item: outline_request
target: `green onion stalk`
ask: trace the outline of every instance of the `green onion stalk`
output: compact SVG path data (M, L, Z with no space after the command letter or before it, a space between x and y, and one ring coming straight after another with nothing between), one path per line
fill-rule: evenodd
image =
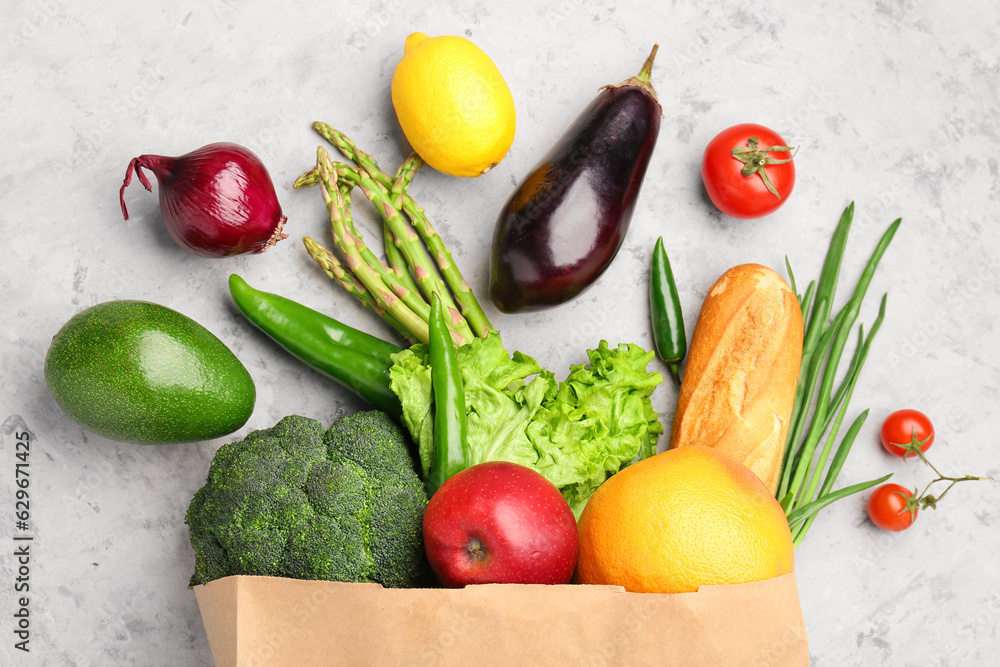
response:
M324 123L316 122L312 127L354 165L334 161L323 146L318 148L316 166L296 179L294 188L318 186L327 205L336 253L308 236L303 239L308 253L331 279L384 319L411 342L428 342L428 325L434 296L440 300L448 330L455 345L460 346L495 330L426 214L406 190L423 163L415 153L409 156L393 175L385 172L370 155L360 150L350 138ZM382 241L374 246L364 239L353 220L351 195L358 189L382 217Z
M821 509L836 501L884 482L892 475L834 490L833 486L868 415L868 410L862 411L852 422L837 445L837 438L849 409L849 403L875 336L884 320L887 295L883 295L876 318L866 336L863 324L858 325L854 349L840 383L836 382L863 301L877 266L901 223L900 219L895 220L883 234L846 304L834 315L833 308L842 262L854 213L853 201L843 212L827 253L819 280L810 282L804 294L799 294L790 263L786 261L791 287L797 294L805 325L802 361L784 452L780 479L776 496L786 514L795 546L799 545Z

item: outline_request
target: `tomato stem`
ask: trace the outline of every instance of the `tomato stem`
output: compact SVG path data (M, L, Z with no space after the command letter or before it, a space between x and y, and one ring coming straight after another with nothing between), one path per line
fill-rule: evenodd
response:
M909 495L899 491L894 491L893 493L900 496L904 502L904 507L896 514L902 515L904 511L909 513L911 522L915 521L919 503L918 504L919 499L917 495L917 490L914 489L913 493Z
M954 485L958 482L980 480L995 480L991 477L983 477L968 475L957 477L944 475L932 464L919 448L931 438L929 437L923 441L918 441L915 432L910 443L898 445L909 452L913 452L929 467L939 476L930 481L921 493L917 494L917 488L914 489L914 495L906 499L906 510L910 511L911 515L915 512L917 507L921 509L936 509L937 502L944 498ZM940 495L936 496L927 493L934 484L948 480L950 483Z
M750 136L747 142L747 146L737 146L732 149L731 155L745 165L741 170L741 175L746 179L758 173L768 191L780 200L781 197L767 175L766 166L791 162L798 148L783 146L759 147L759 141L756 136ZM792 156L784 160L767 156L769 152L787 152L792 150Z
M919 440L916 433L916 428L911 428L911 441L907 443L899 443L889 442L889 444L898 447L903 450L902 458L905 460L914 456L918 456L939 475L942 474L923 457L923 447L934 438L933 432L923 440Z

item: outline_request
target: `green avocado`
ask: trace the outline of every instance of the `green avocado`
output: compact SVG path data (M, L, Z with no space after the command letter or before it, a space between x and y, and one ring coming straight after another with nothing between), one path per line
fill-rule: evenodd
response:
M247 370L227 346L197 322L167 307L143 301L119 300L97 304L73 316L54 337L45 360L45 381L58 404L78 423L94 433L114 440L143 444L170 444L205 440L229 434L244 425L252 413L256 396L255 386Z

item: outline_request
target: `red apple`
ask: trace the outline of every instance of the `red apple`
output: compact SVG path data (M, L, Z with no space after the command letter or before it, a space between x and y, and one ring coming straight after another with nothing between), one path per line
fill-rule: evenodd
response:
M423 532L427 556L431 566L444 586L456 588L471 584L496 583L562 584L570 582L576 565L578 550L577 524L571 509L556 487L536 471L514 463L494 461L476 465L457 473L444 482L429 500L423 520Z

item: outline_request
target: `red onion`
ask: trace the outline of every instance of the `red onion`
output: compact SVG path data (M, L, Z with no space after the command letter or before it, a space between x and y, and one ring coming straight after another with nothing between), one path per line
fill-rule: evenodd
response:
M282 213L270 176L259 158L246 148L232 143L212 143L180 157L141 155L129 163L120 193L121 206L124 218L129 220L123 193L131 181L133 171L142 185L151 192L151 184L142 169L150 169L158 180L160 209L171 237L181 246L198 255L223 257L251 252L260 253L288 235L281 233L286 218Z

